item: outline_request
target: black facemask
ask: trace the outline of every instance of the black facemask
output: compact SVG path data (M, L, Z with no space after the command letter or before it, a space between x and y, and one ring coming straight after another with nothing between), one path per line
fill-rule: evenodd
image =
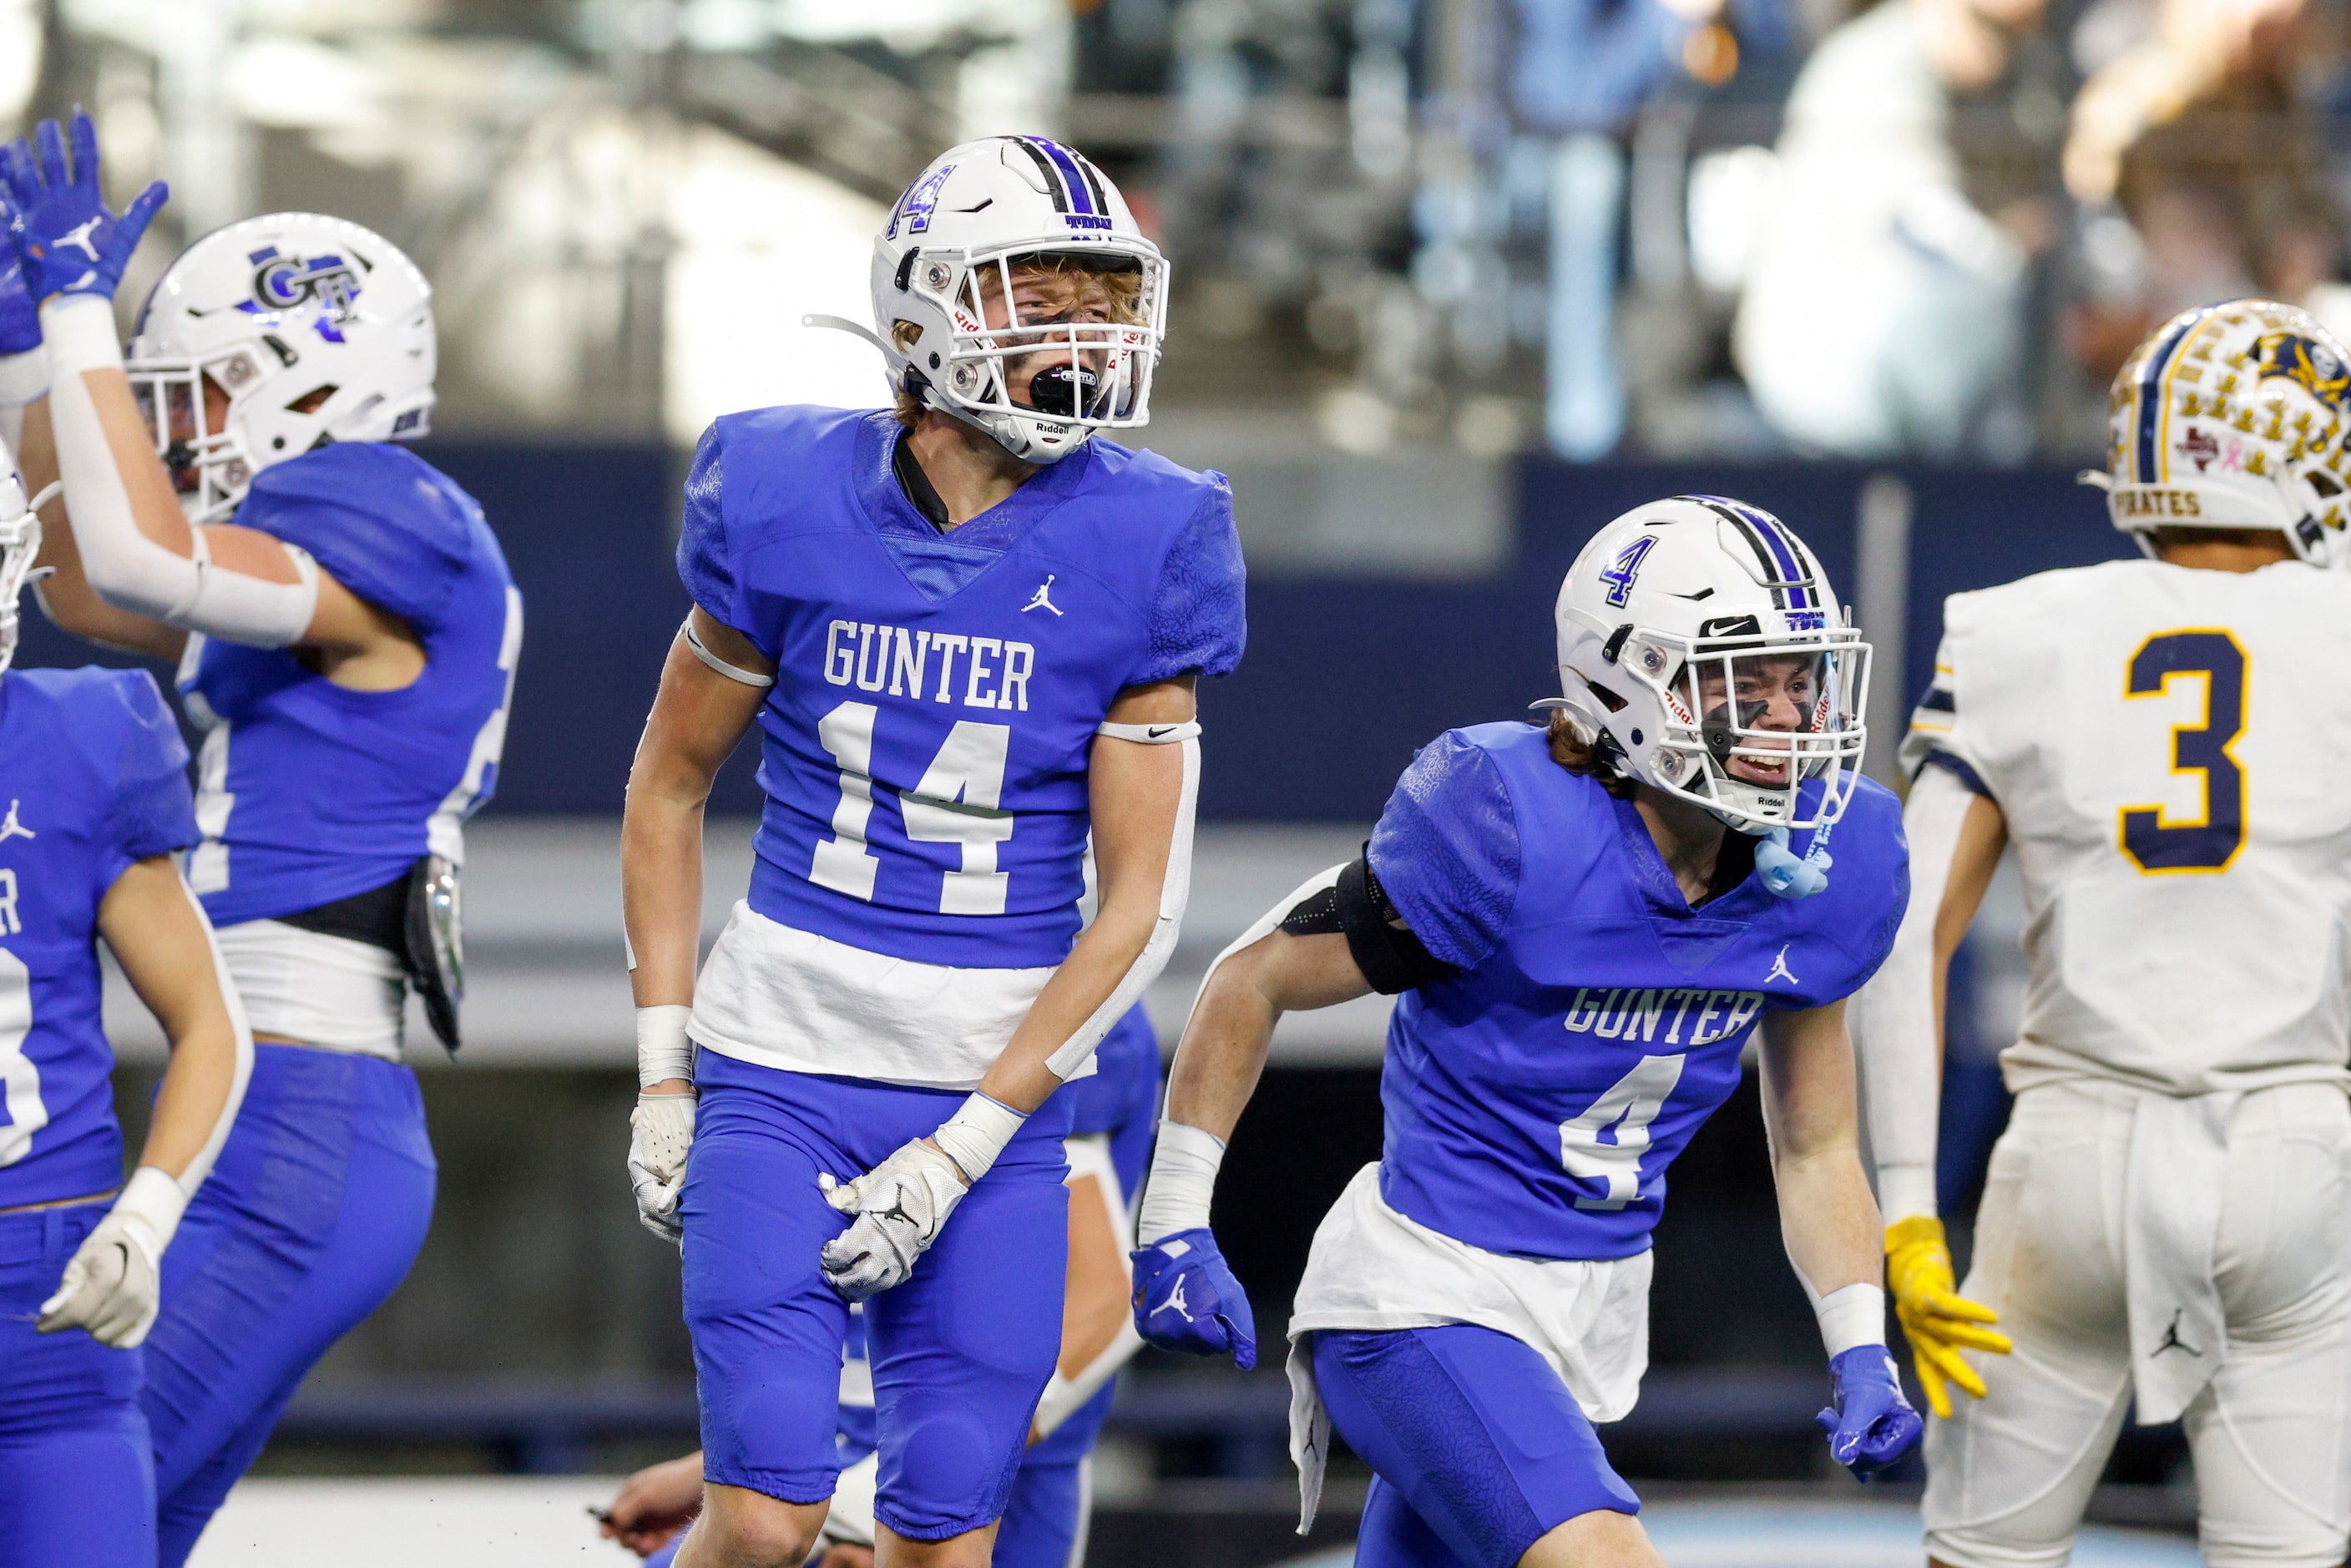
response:
M1092 412L1099 394L1100 377L1093 371L1061 362L1040 371L1029 382L1030 405L1040 413L1070 419Z

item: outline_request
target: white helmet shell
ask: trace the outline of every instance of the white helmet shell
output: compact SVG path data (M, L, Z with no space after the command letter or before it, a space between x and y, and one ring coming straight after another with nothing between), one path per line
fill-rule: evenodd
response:
M1560 590L1555 614L1563 707L1618 769L1641 782L1706 808L1729 825L1751 833L1827 828L1843 813L1855 788L1864 747L1869 647L1848 623L1819 560L1794 532L1770 514L1734 500L1682 496L1648 504L1616 517L1583 549ZM1775 696L1759 696L1756 682L1769 682Z
M13 663L21 633L21 596L40 549L41 527L36 509L29 505L5 442L0 440L0 672L5 672Z
M315 214L280 213L234 223L194 242L163 272L141 309L125 367L149 414L160 454L182 478L183 506L194 522L218 520L235 510L256 471L329 442L412 439L427 434L434 400L435 345L429 282L405 255L372 231L345 220ZM226 412L215 429L206 414L204 382L209 378L228 398Z
M2110 393L2108 471L2084 476L2107 491L2111 520L2151 552L2150 530L2159 528L2279 530L2304 561L2328 568L2351 567L2351 533L2346 533L2344 404L2351 391L2351 356L2315 319L2298 308L2262 299L2241 299L2180 313L2141 344L2117 373Z
M875 245L870 284L875 321L893 389L977 426L1024 461L1046 465L1077 449L1098 430L1140 427L1148 422L1150 391L1164 334L1169 265L1139 228L1118 189L1081 154L1040 136L1001 136L960 144L937 157L900 198ZM1014 264L1034 257L1058 258L1093 270L1138 273L1141 284L1134 321L1023 323L1012 300ZM1014 387L1007 368L1026 368L1040 354L1052 354L1053 364Z

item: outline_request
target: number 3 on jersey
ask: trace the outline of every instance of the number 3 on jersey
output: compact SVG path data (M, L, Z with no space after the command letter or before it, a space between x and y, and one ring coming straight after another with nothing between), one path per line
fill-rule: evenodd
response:
M1009 726L957 721L914 790L900 792L901 810L909 839L962 845L961 865L945 873L938 908L943 915L1002 915L1007 907L1008 874L996 870L997 847L1014 832L1014 818L998 808L1008 752ZM816 883L871 903L880 862L867 844L874 783L871 772L877 707L871 704L847 701L820 720L818 738L839 769L841 793L832 816L833 837L816 843L810 878Z
M2219 629L2191 629L2156 634L2144 643L2127 664L2125 700L2166 694L2176 677L2201 677L2206 694L2203 722L2172 728L2172 772L2200 775L2204 808L2193 820L2172 820L2164 805L2126 806L2119 813L2119 845L2144 874L2218 873L2227 869L2245 842L2243 771L2229 748L2242 732L2247 709L2248 657L2231 632Z

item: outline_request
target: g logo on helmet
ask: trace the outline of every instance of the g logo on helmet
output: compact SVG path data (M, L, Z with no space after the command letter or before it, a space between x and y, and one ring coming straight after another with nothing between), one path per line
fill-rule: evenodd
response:
M340 256L326 255L309 258L282 254L272 246L253 253L249 258L255 265L253 297L255 307L265 311L284 311L313 300L319 305L320 330L331 338L338 336L329 329L350 321L354 313L354 303L362 285L359 271Z
M2334 348L2307 336L2288 331L2273 331L2258 340L2259 380L2289 379L2304 388L2313 398L2337 413L2342 413L2346 395L2351 395L2351 370Z

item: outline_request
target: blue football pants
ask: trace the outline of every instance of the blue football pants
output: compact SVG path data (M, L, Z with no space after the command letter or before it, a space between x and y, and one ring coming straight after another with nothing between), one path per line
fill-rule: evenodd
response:
M110 1350L78 1329L41 1336L33 1324L40 1305L57 1288L72 1253L106 1214L108 1204L99 1203L0 1216L0 1568L152 1568L156 1560L155 1495L149 1428L139 1405L142 1350Z
M820 1272L820 1249L848 1227L816 1185L820 1172L845 1178L869 1171L908 1141L928 1134L960 1104L963 1094L771 1070L705 1051L698 1054L696 1131L681 1199L684 1306L695 1350L707 1478L796 1502L830 1498L839 1467L837 1396L849 1311ZM881 1460L877 1517L907 1539L941 1541L982 1527L1003 1511L1036 1405L1058 1357L1067 1249L1066 1110L1056 1118L1048 1105L1029 1121L969 1194L906 1281L871 1299L865 1310Z
M1537 1541L1565 1521L1595 1510L1636 1514L1638 1500L1610 1466L1592 1425L1551 1365L1522 1342L1481 1326L1454 1325L1387 1332L1317 1331L1311 1345L1316 1379L1336 1430L1375 1472L1357 1542L1355 1568L1511 1568Z
M161 1568L179 1568L230 1490L257 1457L304 1375L323 1354L398 1287L422 1247L432 1214L437 1176L413 1071L381 1059L294 1046L258 1044L246 1099L213 1172L195 1195L162 1262L162 1312L146 1344L145 1419L152 1433Z

